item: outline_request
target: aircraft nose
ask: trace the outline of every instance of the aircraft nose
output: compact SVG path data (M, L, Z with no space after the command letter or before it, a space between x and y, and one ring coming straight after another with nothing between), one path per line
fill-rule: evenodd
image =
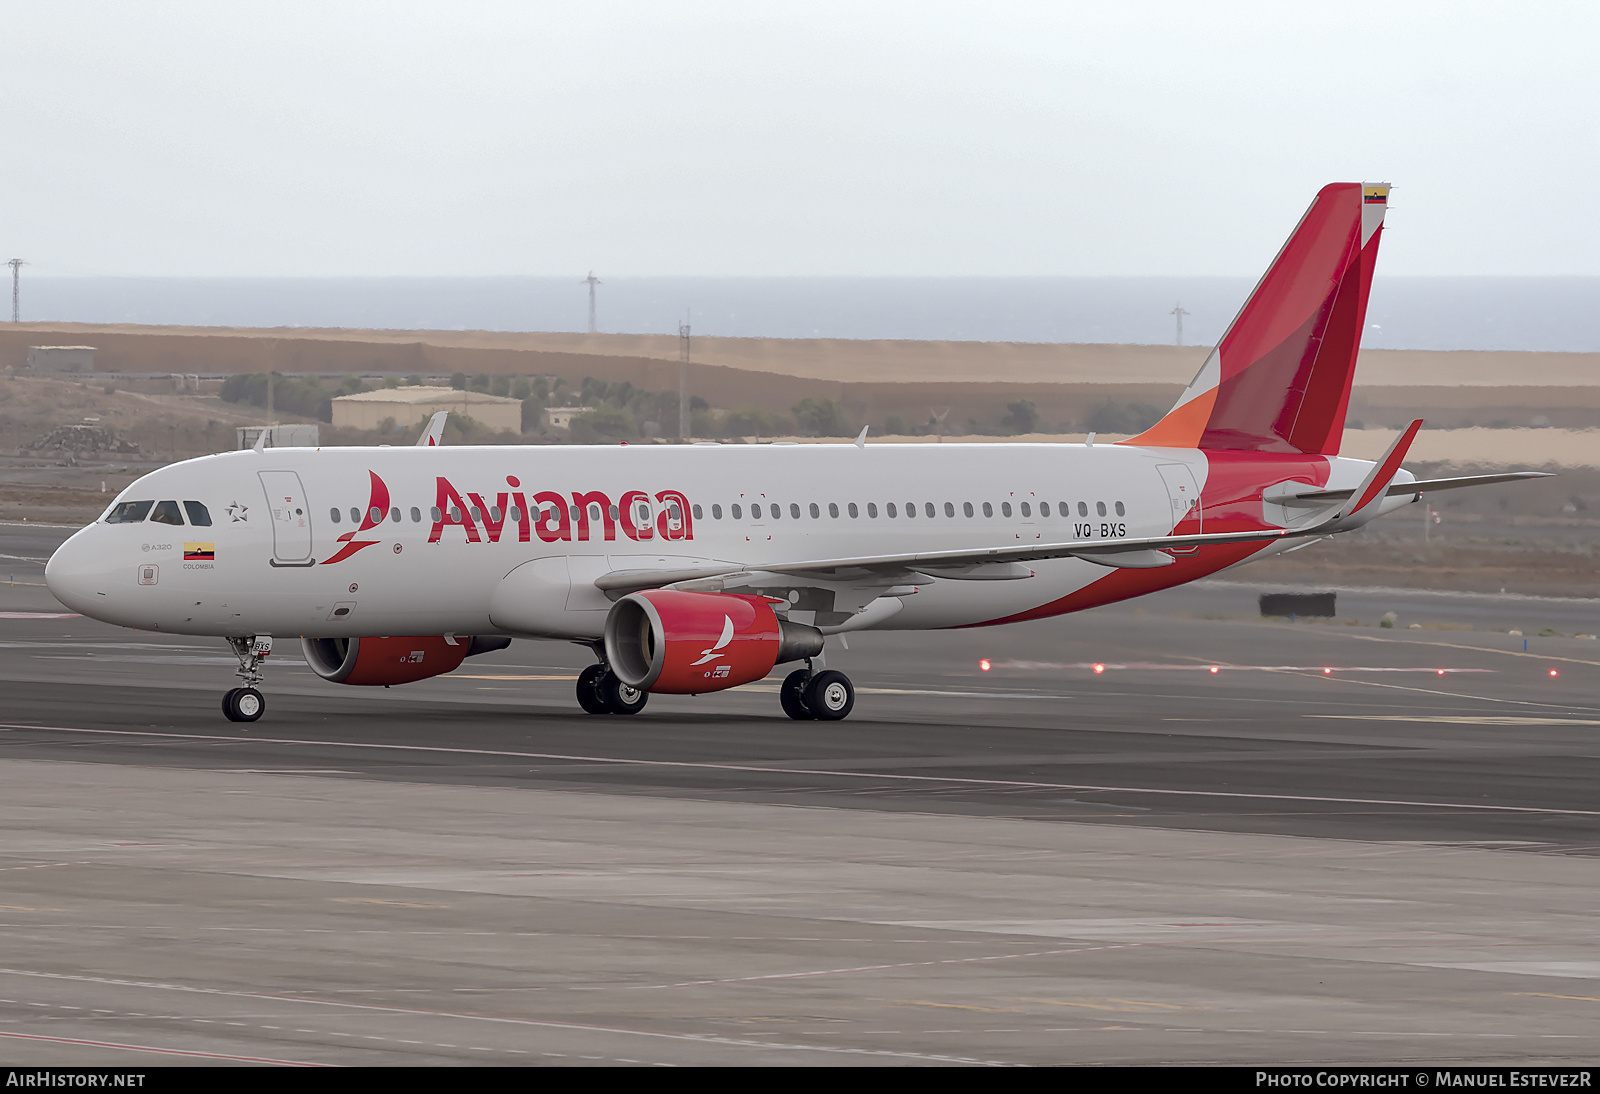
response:
M58 547L47 563L45 570L46 585L55 598L72 610L91 616L102 610L108 594L108 572L93 542L95 530L92 526L79 531Z

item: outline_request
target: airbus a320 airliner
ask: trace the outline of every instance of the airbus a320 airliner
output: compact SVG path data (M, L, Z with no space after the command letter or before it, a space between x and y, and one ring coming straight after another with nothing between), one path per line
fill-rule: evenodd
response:
M1112 444L869 444L765 445L438 447L436 421L417 446L244 450L186 461L144 475L54 553L45 572L52 593L76 612L125 627L226 638L237 655L242 683L222 700L228 719L253 722L263 714L262 667L276 636L299 635L305 660L326 681L384 687L452 672L469 656L525 638L581 642L597 657L577 680L577 701L590 714L637 714L653 692L698 694L737 687L799 661L780 686L781 707L793 719L844 719L855 702L850 679L820 663L827 637L852 631L989 626L1073 612L1176 586L1304 542L1355 528L1436 490L1530 477L1526 472L1420 482L1399 466L1422 422L1411 423L1376 463L1338 456L1389 186L1340 183L1323 188L1176 406L1144 434Z

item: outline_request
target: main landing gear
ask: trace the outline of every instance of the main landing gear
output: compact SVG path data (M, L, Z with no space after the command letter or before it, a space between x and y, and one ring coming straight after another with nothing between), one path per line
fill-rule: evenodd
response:
M648 692L623 683L605 662L588 666L579 676L576 687L577 698L580 705L587 713L629 715L636 714L644 708L649 698Z
M229 690L222 699L222 710L228 720L236 722L255 722L265 711L265 700L258 688L265 676L260 669L261 661L271 654L272 644L271 636L253 636L249 637L229 637L228 641L239 662L238 675L246 686Z
M846 675L835 670L813 671L809 668L795 670L786 677L780 689L780 703L786 715L795 720L842 720L852 711L854 700L854 687Z

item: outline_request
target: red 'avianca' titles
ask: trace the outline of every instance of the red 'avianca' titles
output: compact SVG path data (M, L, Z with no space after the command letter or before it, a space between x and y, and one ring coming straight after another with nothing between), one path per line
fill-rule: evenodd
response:
M437 477L435 517L428 542L439 543L446 527L460 526L468 543L499 542L509 520L516 525L518 542L529 542L534 533L544 542L618 540L618 532L634 541L652 540L681 541L693 539L691 512L685 494L675 490L660 490L653 495L643 490L626 491L614 502L604 491L571 492L570 497L550 490L535 491L530 498L514 475L505 477L510 490L497 492L492 503L476 492L461 493L446 477Z

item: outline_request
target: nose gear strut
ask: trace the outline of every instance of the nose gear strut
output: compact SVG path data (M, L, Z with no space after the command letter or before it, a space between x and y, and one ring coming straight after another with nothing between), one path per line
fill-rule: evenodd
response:
M265 700L257 686L265 680L260 664L272 651L272 639L269 634L245 637L231 637L227 639L239 663L237 674L246 686L229 690L222 699L222 711L230 721L254 722L264 714Z

